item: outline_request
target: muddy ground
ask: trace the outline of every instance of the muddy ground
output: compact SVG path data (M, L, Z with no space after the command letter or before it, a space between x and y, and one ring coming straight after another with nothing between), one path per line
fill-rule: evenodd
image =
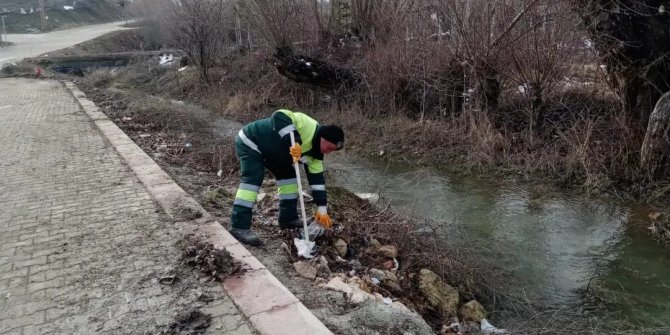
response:
M147 97L141 94L129 93L118 88L102 89L80 83L80 87L98 104L105 113L139 145L188 192L224 226L228 225L232 201L237 187L237 161L232 150L233 135L242 127L240 123L219 118L211 119L209 125L203 125L203 121L210 113L195 106L189 106L181 102ZM337 334L435 334L443 325L445 320L433 318L430 327L418 314L393 309L382 303L370 302L355 304L342 292L329 290L319 286L336 276L337 271L346 272L345 277L352 276L351 270L365 268L354 256L340 264L330 264L333 274L320 274L319 278L305 278L296 272L292 264L298 260L292 247L292 242L295 232L284 232L279 230L276 223L277 205L273 177L267 176L262 191L265 195L255 208L254 228L266 242L263 246L248 249L331 330ZM379 216L380 210L372 210L370 205L360 199L330 191L331 212L336 222L353 224L345 212L351 211L350 215L361 215L357 211L361 208L367 208L368 214ZM424 308L412 301L417 298L414 291L403 294L396 294L395 300L414 308ZM320 242L321 252L331 260L337 259L331 239L326 238ZM363 253L362 245L354 243L356 238L348 236L352 253ZM391 298L394 293L382 288L371 288L382 296ZM381 260L368 257L366 262L381 267ZM177 110L186 111L183 116L176 116Z
M388 210L377 208L341 189L329 187L329 207L335 222L341 224L335 235L319 241L320 253L327 257L332 274L321 275L307 279L297 273L293 264L297 259L291 243L293 235L279 230L276 223L277 203L272 176L267 176L261 191L264 195L255 208L254 228L267 243L261 247L250 247L249 250L321 320L337 334L451 334L456 332L441 329L455 320L438 314L417 290L413 279L420 268L429 267L458 289L462 304L473 299L479 300L489 308L488 318L496 325L513 330L515 334L562 334L569 329L572 334L588 333L588 327L573 321L568 326L559 315L547 321L538 307L527 301L506 295L500 288L510 289L511 278L498 274L473 271L449 255L458 255L448 250L437 248L433 237L420 236L427 244L418 244L415 223ZM224 226L228 225L232 201L239 182L237 178L238 162L233 149L233 137L242 125L211 113L199 107L181 101L153 96L135 90L126 82L105 74L96 78L87 78L78 84L101 109ZM399 289L370 285L365 276L371 268L384 268L385 260L368 253L370 237L377 237L385 244L395 244L399 250ZM382 302L355 304L341 292L328 290L320 286L339 275L345 278L361 275L366 290L400 303L421 314L423 320L415 313L407 313L388 308ZM338 263L334 244L336 236L345 240L356 256L346 255L344 263ZM496 320L504 314L504 320L515 320L515 323L497 324ZM479 333L475 328L471 333Z

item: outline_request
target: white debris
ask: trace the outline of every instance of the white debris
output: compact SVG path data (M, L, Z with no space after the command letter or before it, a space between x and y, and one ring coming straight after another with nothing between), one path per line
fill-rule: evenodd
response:
M393 263L394 265L392 269L391 270L392 272L396 272L399 268L399 261L398 263L397 259L393 258Z
M220 170L217 172L217 176L220 177L221 177L223 172L224 171ZM257 198L258 200L258 197Z
M518 92L522 94L526 94L528 91L529 87L530 86L526 83L523 84L518 86L517 88Z
M70 11L75 9L74 8L73 6L69 6L65 5L64 7L63 5L63 9L66 11Z
M371 281L374 285L378 285L380 284L380 280L378 278L374 277L373 278L372 276Z
M20 14L24 15L27 14L27 13L24 8L20 8Z
M485 318L481 322L481 333L484 334L509 334L508 330L503 329L499 329L490 324Z
M388 297L384 297L382 300L383 303L387 305L389 305L393 304L393 300L392 299Z
M174 56L171 54L163 54L165 55L161 55L160 58L159 65L164 66L169 66L173 64Z
M300 256L304 258L309 259L313 258L312 252L316 242L301 239L297 238L294 238L294 244L296 247L298 256Z
M661 6L658 8L659 13L663 14L666 11L664 6L663 5L659 5Z
M328 289L345 293L349 296L353 291L352 287L347 284L339 277L336 277L332 279L326 284L322 284L318 286L323 287L324 287Z
M179 69L178 68L178 72L180 72L185 70L189 67L187 66L185 66L183 67Z
M307 62L304 64L308 67L309 67L313 64L311 62Z
M375 296L362 290L355 281L360 278L355 277L350 279L348 283L346 283L339 277L335 277L326 284L318 285L321 287L345 293L350 302L354 304L359 304L367 300L376 300Z
M377 203L379 201L380 197L378 193L355 193L356 196L373 204Z
M594 44L590 39L587 38L583 40L585 47L589 49L593 48Z

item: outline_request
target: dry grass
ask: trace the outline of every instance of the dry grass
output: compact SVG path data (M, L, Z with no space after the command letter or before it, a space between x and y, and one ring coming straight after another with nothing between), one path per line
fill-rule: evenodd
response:
M314 91L303 85L296 85L276 74L272 66L264 61L263 52L234 60L218 70L220 78L216 84L204 86L199 83L197 74L188 70L180 72L138 64L117 73L99 72L86 78L95 87L110 85L117 88L137 90L196 102L216 114L245 123L270 115L275 109L286 107L313 115L324 124L341 124L347 132L347 150L375 157L383 150L385 157L395 160L405 160L411 163L435 165L456 171L482 172L487 171L518 175L528 179L541 178L589 191L610 192L625 196L639 196L653 193L654 184L643 184L639 177L638 160L642 135L628 126L626 118L616 112L616 101L601 92L573 90L554 95L541 122L531 129L523 100L513 98L501 100L500 110L492 114L477 112L438 115L430 114L419 120L414 112L401 112L411 107L391 103L397 111L381 111L388 99L367 102L356 99L343 102L324 92ZM187 127L189 132L204 126L195 116L185 119L169 117L180 107L172 105L161 107L154 106L150 97L148 104L132 106L138 117L164 115L160 124L154 125L162 128ZM627 186L633 184L639 185L634 193ZM219 143L204 143L205 146L216 148ZM386 86L394 86L391 80L386 80Z
M275 84L259 91L245 89L246 83L240 80L236 86L222 85L190 91L188 96L192 99L220 106L212 112L247 121L271 113L273 109L256 102L297 104L300 100L308 113L312 111L325 123L341 123L349 133L348 150L377 154L381 149L396 159L421 159L425 162L448 161L476 168L488 168L493 165L523 169L537 173L555 168L556 164L564 164L565 172L555 171L556 176L571 171L589 176L597 183L602 166L591 163L587 158L597 154L605 156L615 150L626 150L609 145L600 148L596 143L607 135L613 123L595 118L578 118L570 124L561 123L562 136L537 137L524 147L527 152L517 149L518 143L529 143L528 137L514 139L491 119L465 115L451 119L429 119L419 122L403 115L387 116L380 123L377 116L366 115L356 106L339 111L334 101L325 100L323 95L293 87L267 71L251 83L256 90L271 82ZM396 245L400 251L401 276L406 293L394 294L408 305L420 312L436 326L442 321L422 301L412 286L411 275L422 268L430 268L460 290L464 300L478 299L492 308L491 312L505 314L524 321L517 324L520 334L560 334L564 329L576 334L589 332L595 325L584 326L583 320L575 321L578 316L564 310L550 310L534 305L524 297L505 294L509 278L502 274L470 267L459 252L439 242L438 238L420 232L431 222L418 222L369 205L344 191L331 188L332 210L336 219L346 227L343 234L355 249L364 251L372 235L385 243ZM123 73L114 74L110 83L108 74L97 74L91 77L91 83L107 88L104 95L96 96L96 90L89 93L106 112L144 148L164 154L163 159L172 164L187 165L197 171L221 171L227 178L236 178L238 168L231 137L211 137L212 116L197 109L187 108L158 97L147 98L146 93L125 93L117 88L130 86L124 80L139 82L155 82L175 77L174 73L166 72L163 77L145 81L139 73L129 76ZM167 92L180 92L180 85L190 86L191 82L181 81L165 87ZM379 259L364 255L359 259L367 266L379 266ZM140 133L151 133L150 137L141 138ZM192 149L185 149L185 143L191 143ZM524 134L523 128L515 134Z

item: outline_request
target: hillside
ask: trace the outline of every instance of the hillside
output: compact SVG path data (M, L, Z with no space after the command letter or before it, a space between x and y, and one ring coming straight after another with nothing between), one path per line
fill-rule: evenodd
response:
M77 1L67 0L45 0L46 26L42 26L38 0L3 0L0 6L0 12L5 18L5 24L8 33L21 33L46 31L71 28L77 26L122 20L124 16L124 0L81 0Z

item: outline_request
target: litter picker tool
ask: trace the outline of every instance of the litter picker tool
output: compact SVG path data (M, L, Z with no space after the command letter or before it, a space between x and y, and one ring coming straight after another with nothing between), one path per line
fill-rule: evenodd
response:
M309 237L304 200L302 191L302 187L300 171L298 162L293 162L294 167L298 186L298 192L303 225L303 239L294 238L294 244L296 247L298 255L307 259L312 258L312 250L316 242L310 241ZM295 144L295 137L293 132L290 132L291 145L294 146Z

